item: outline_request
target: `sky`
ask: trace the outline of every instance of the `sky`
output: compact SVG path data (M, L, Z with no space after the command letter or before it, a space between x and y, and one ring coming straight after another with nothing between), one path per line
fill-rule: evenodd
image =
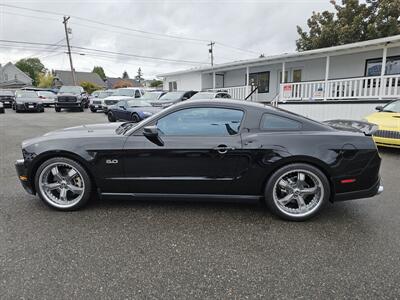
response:
M258 57L261 53L271 55L296 51L295 42L297 38L296 24L306 28L306 21L313 11L333 10L329 0L287 0L283 1L273 0L164 0L138 0L66 1L50 0L46 1L32 0L0 0L0 63L15 62L22 58L39 57L47 69L70 69L66 46L63 15L70 16L68 26L71 30L70 38L74 67L76 71L92 71L93 66L102 66L109 77L120 77L125 69L132 79L140 66L145 78L150 79L163 73L210 65L210 59L208 41L215 41L214 52L214 64ZM41 11L41 12L19 9L8 5ZM39 44L10 43L5 41L14 41Z

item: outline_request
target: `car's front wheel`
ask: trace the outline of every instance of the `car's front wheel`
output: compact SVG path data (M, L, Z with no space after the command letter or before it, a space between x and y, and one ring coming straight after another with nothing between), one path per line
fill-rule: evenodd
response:
M60 210L75 210L80 208L86 204L90 197L91 189L91 181L89 176L85 169L80 164L73 160L62 157L57 157L45 161L37 170L35 178L35 186L39 196L44 203L53 208Z
M97 109L93 107L90 108L91 112L96 113L97 111Z
M55 111L57 112L61 112L61 108L57 107L55 107Z
M112 112L111 111L107 113L109 114L107 114L109 122L116 122L116 118Z
M265 197L266 205L272 213L284 219L294 221L303 221L315 216L329 199L330 195L330 188L328 180L322 171L315 167L304 163L295 163L283 167L275 172L271 177L267 184L265 191Z
M141 122L140 121L140 117L137 113L133 113L131 116L131 121L135 123Z

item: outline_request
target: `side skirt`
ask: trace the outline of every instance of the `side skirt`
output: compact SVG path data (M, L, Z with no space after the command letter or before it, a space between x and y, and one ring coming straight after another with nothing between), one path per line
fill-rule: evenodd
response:
M125 200L153 200L157 201L162 200L176 200L181 201L185 200L190 201L208 201L231 202L257 202L264 198L262 196L248 195L230 195L208 194L171 194L149 193L100 193L101 199L105 199L118 200L116 199Z

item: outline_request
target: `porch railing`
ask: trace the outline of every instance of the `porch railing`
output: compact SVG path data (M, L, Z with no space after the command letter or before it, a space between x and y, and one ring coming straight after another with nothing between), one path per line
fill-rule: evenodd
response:
M287 83L281 84L280 91L280 100L331 100L354 99L379 99L400 97L400 75L386 75L388 76L365 77L342 79L329 80L326 82L322 80L318 81L305 82Z
M206 90L215 92L219 91L225 91L231 95L232 99L244 100L252 91L253 86L238 86L236 87L224 87L213 89L208 89ZM253 101L257 101L258 97L258 91L256 91L246 100Z

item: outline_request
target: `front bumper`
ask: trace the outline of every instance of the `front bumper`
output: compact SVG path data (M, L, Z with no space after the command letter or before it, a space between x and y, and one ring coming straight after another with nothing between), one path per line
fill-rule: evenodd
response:
M370 188L365 190L354 191L345 193L336 194L334 198L334 202L341 201L351 200L356 199L368 198L373 197L382 193L383 193L384 189L383 185L380 179Z
M9 100L11 101L5 100L0 102L4 103L3 104L3 107L6 108L11 108L12 106L13 101Z
M38 111L42 109L43 109L44 106L41 104L16 104L16 110L23 111Z
M84 106L81 102L55 102L54 105L57 108L80 108Z
M15 166L18 177L24 189L30 194L35 195L36 193L28 177L28 171L26 167L25 162L23 159L20 159L15 162Z

